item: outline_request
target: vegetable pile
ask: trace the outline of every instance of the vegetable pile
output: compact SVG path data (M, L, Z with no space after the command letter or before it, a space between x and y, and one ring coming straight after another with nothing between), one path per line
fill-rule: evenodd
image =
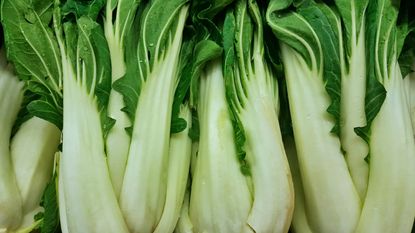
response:
M96 0L0 0L1 37L0 66L0 233L84 233L172 233L408 233L414 230L415 207L415 3L411 0Z

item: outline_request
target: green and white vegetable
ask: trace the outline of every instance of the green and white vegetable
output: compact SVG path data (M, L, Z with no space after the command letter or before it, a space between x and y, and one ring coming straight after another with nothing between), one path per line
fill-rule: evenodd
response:
M85 232L180 233L407 233L413 231L415 212L414 68L415 54L415 2L411 0L227 0L215 1L193 0L0 0L0 44L4 53L0 52L0 233L80 233Z
M308 223L313 232L409 232L411 227L414 215L414 199L408 197L414 193L414 165L415 159L411 125L398 59L405 36L411 30L407 23L397 27L399 2L386 0L358 1L345 1L337 0L334 6L307 0L301 3L294 1L271 1L267 13L267 20L281 44L282 56L285 68L293 127L298 156L298 163L304 190L305 208L298 211L305 211ZM297 213L294 222L299 222L302 215ZM285 10L292 5L295 11ZM300 225L293 227L300 229Z
M190 200L189 212L190 218L194 228L194 232L206 232L229 233L252 232L252 231L246 222L251 208L251 196L248 184L248 180L241 171L237 155L231 118L225 95L225 86L222 69L221 60L219 59L207 65L200 78L200 82L198 110L198 116L200 128L199 149L192 185Z
M142 15L139 19L139 30L135 31L133 50L131 57L127 57L127 64L133 64L127 70L127 75L116 84L119 91L124 94L124 99L127 104L126 109L133 123L131 134L131 141L123 183L120 195L120 205L129 228L130 232L153 232L161 219L166 200L168 167L169 161L169 147L173 106L176 88L179 82L180 62L180 55L183 31L188 12L187 0L179 0L177 1L152 1L146 5Z
M111 60L111 78L113 84L126 74L125 51L126 38L132 26L138 5L142 1L138 0L122 0L112 1L108 0L106 4L105 13L105 20L104 24L105 36L108 44ZM114 126L110 129L106 138L106 147L108 163L111 177L115 192L118 197L121 190L125 169L127 162L130 141L130 137L125 129L130 127L131 123L126 113L121 110L125 107L122 94L111 88L109 99L108 108L108 116L115 120Z
M228 14L224 24L225 72L226 88L229 104L234 116L234 123L237 133L235 137L237 146L244 146L238 150L238 157L241 158L242 150L246 150L246 161L252 181L251 193L253 201L247 222L254 232L287 232L290 225L294 202L294 192L291 175L282 140L277 113L278 103L278 89L276 77L264 58L264 50L262 20L259 9L255 1L236 1L234 14Z
M303 184L307 217L314 232L352 232L355 228L359 219L361 205L360 200L341 150L340 140L335 133L339 131L340 85L341 78L339 56L339 41L337 15L324 5L314 3L308 6L298 8L298 12L289 12L279 18L279 11L289 7L291 3L284 5L278 1L271 1L267 13L267 20L276 35L281 41L281 50L285 71L291 115L300 171ZM328 30L315 30L323 27ZM320 16L317 20L315 15Z

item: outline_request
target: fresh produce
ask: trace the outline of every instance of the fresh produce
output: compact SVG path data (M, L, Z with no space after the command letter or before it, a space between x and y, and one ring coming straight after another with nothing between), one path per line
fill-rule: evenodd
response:
M412 231L415 217L415 155L414 124L415 3L411 0L97 0L0 0L0 154L0 233L100 233L104 232L159 233L287 233L408 233Z
M2 51L0 59L0 126L1 130L0 149L1 170L0 179L0 232L6 232L14 230L24 230L29 231L41 224L41 220L35 220L34 215L45 210L40 204L44 190L52 178L52 174L54 165L54 156L59 144L60 132L58 128L51 123L39 118L33 116L22 108L30 99L29 95L24 95L25 91L24 83L18 80L14 73L12 68L5 59L4 51Z
M280 42L285 70L293 129L297 150L298 164L304 191L305 208L297 211L305 211L310 229L314 232L409 232L414 218L415 198L415 184L413 180L415 170L414 143L402 76L398 62L399 55L406 35L412 30L408 25L408 15L404 13L408 3L402 1L402 16L398 21L399 2L378 0L366 1L346 1L338 0L331 4L319 3L307 0L302 3L275 0L270 2L267 12L267 20Z

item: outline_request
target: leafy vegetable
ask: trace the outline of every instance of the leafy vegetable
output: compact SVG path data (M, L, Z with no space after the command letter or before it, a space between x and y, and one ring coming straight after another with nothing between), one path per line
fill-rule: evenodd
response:
M61 194L65 207L60 209L61 217L66 219L62 221L62 228L70 232L86 231L91 232L128 232L112 186L105 156L104 136L111 124L106 115L106 109L110 84L110 73L108 67L110 67L109 52L102 28L88 16L81 16L74 21L62 19L59 8L55 8L55 28L62 58L64 106L63 143L62 157L60 163Z
M356 232L374 232L378 231L393 232L410 232L415 214L415 201L413 197L415 193L415 183L408 177L415 177L415 150L412 130L410 126L411 122L403 87L403 80L398 61L399 54L402 44L398 43L400 37L408 33L397 30L397 20L399 8L399 1L380 0L369 2L368 8L366 41L368 70L367 75L368 83L365 108L368 125L371 129L369 136L370 160L369 169L370 173L367 193L358 227ZM384 88L386 92L377 115L373 117L373 112L370 107L377 99L372 97L370 82L374 83L377 81Z
M278 100L278 88L275 74L268 65L264 57L263 33L262 20L259 9L255 1L237 1L233 13L228 13L224 24L225 70L225 78L227 97L232 111L235 136L238 152L238 157L242 162L241 172L252 176L252 194L253 202L247 223L255 232L287 232L290 225L294 202L293 189L290 172L282 141L277 112Z
M122 77L126 74L125 53L126 38L132 26L140 0L116 0L114 1L108 0L106 4L104 25L105 35L109 48L111 59L111 76L112 84ZM106 138L106 149L110 173L115 192L118 197L121 190L129 148L130 137L127 133L126 128L132 125L126 113L122 111L125 106L122 94L111 88L109 99L108 108L108 115L116 121L111 129L110 129Z
M292 2L271 1L267 10L267 21L276 36L280 40L281 54L284 65L294 136L297 148L298 161L305 195L305 209L308 221L314 232L352 232L359 220L361 205L360 200L341 150L341 145L338 137L341 128L339 124L341 87L340 36L341 31L339 17L333 9L321 3L308 2L298 6L294 11L290 11Z
M157 226L161 218L166 199L169 156L169 144L172 113L176 87L180 82L180 69L182 60L180 54L184 27L188 10L187 0L165 1L156 0L146 4L142 14L134 23L140 30L133 30L131 35L132 53L128 53L126 59L127 69L125 77L120 79L114 84L114 88L124 95L126 105L125 110L133 123L131 141L123 183L120 196L120 205L129 228L130 232L152 232Z
M223 77L221 61L218 59L207 65L200 78L199 98L198 107L198 115L200 130L199 150L192 182L189 211L191 221L195 232L251 232L250 228L246 223L251 207L251 195L248 187L247 178L241 173L236 150L231 119L225 95L225 86Z

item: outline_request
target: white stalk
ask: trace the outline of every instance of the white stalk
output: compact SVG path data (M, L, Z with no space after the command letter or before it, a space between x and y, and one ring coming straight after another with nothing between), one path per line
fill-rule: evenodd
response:
M381 232L385 233L406 232L410 233L415 215L415 183L413 179L415 176L415 148L413 136L413 131L411 127L411 121L407 104L407 97L404 90L402 76L397 61L392 67L389 76L384 82L384 86L387 92L385 100L371 127L370 150L370 161L369 184L366 197L363 208L361 218L356 233L370 233Z
M180 109L180 117L186 120L187 124L187 128L179 133L171 135L170 139L169 160L167 182L166 199L165 204L161 218L157 227L154 231L154 233L160 233L173 232L179 217L186 189L189 171L191 156L191 152L192 142L188 135L191 124L191 113L188 105L183 105Z
M62 152L58 152L59 155L57 156L58 160L57 164L58 168L58 189L57 196L58 194L59 213L59 217L61 229L62 233L69 233L68 222L66 211L66 202L64 186L63 182L63 178L61 172L63 168L63 166L61 162L62 156Z
M124 129L132 125L126 113L121 110L125 106L122 94L111 88L107 110L108 112L108 116L115 120L115 123L108 133L106 140L106 148L109 170L114 190L118 198L120 194L122 186L128 155L130 141L130 137ZM124 59L124 51L121 36L117 27L118 23L114 26L112 23L112 13L111 5L112 1L107 1L106 12L107 19L105 19L104 28L105 36L107 40L109 48L111 60L112 82L113 83L124 76L126 72L126 67Z
M23 213L26 214L38 207L45 188L52 176L54 161L54 156L60 142L60 130L53 124L37 117L33 117L21 125L18 131L11 141L11 153L17 184L19 188L23 203Z
M295 206L293 216L291 229L292 229L294 233L313 233L307 219L305 201L305 196L303 188L303 184L301 180L301 174L299 168L296 149L294 139L290 137L286 137L284 141L285 149L288 158L295 190Z
M174 232L177 233L193 233L193 225L190 219L189 212L190 190L186 190L186 191L185 195L180 214L180 216L175 229Z
M351 56L349 59L349 71L347 72L345 68L342 69L341 109L341 140L342 146L346 153L346 160L355 186L361 200L363 200L365 196L368 183L368 179L369 167L365 159L369 152L368 144L354 132L354 127L361 127L366 125L365 105L366 85L366 64L364 22L362 22L362 27L359 35L356 41L352 41Z
M355 188L342 152L339 138L330 132L334 125L333 117L326 111L331 101L325 89L323 79L317 70L310 69L300 54L286 45L282 43L282 56L286 74L287 86L295 140L297 148L298 160L304 188L307 216L313 231L321 233L349 233L354 231L359 218L361 206L359 197Z
M245 148L247 155L247 160L251 168L253 187L253 205L247 221L251 228L256 232L269 233L273 232L277 233L287 232L290 226L294 205L294 191L290 171L282 140L276 108L273 83L273 78L265 66L262 54L256 51L253 56L254 70L250 70L249 76L246 81L246 86L247 96L245 106L241 109L240 118L245 131L246 139Z
M408 106L411 119L412 126L414 133L414 139L415 137L415 72L411 72L411 73L407 75L404 79L404 84L407 95L408 101ZM414 71L415 69L415 64L414 62L413 69Z
M191 198L190 203L190 217L194 227L194 232L215 233L236 233L253 232L246 222L251 208L251 196L248 188L247 179L240 171L240 164L237 157L234 139L234 135L228 107L225 95L225 89L222 71L221 61L218 60L207 66L205 73L202 73L200 83L200 96L198 108L200 127L200 131L199 150L195 172L192 182Z
M129 228L131 232L149 233L154 231L161 217L166 196L167 182L168 156L170 132L171 115L175 89L177 84L178 76L179 57L181 45L183 29L188 10L188 6L183 6L178 14L178 19L176 31L171 34L172 41L161 60L156 60L152 71L141 88L141 91L135 116L134 125L126 169L120 197L120 204Z
M15 76L2 64L0 68L0 232L12 230L19 226L22 216L22 201L16 181L11 159L10 148L10 140L12 128L20 109L23 98L23 83Z
M77 80L69 60L63 56L62 60L64 71L63 77L64 83L63 149L63 153L60 161L61 165L60 175L62 179L61 182L64 200L64 209L67 221L67 226L68 232L88 232L92 233L115 232L128 232L128 230L118 205L117 199L112 187L110 176L108 170L104 148L104 141L99 112L96 100L80 82L81 76Z

